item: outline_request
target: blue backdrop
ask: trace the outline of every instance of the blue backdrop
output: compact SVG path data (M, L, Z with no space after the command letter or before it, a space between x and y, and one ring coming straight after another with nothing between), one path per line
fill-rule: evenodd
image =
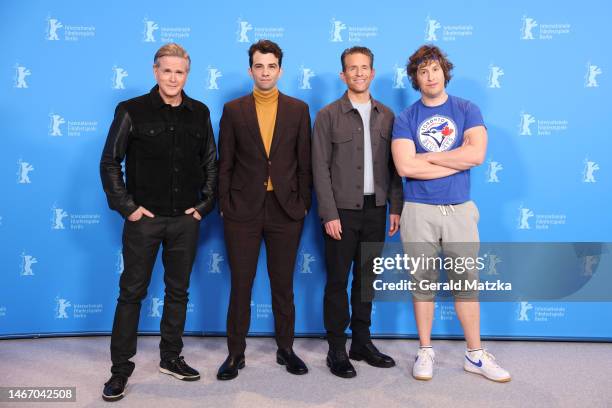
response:
M224 102L249 92L247 47L260 37L277 41L285 51L284 74L279 83L280 91L307 101L313 119L319 109L341 95L345 87L339 78L341 50L357 44L369 46L375 54L376 78L371 86L373 95L398 113L418 98L403 71L408 56L423 42L439 44L456 66L448 91L479 104L488 127L490 140L486 163L472 171L472 193L481 210L481 240L502 242L611 241L612 222L606 208L612 200L610 186L612 160L606 150L609 135L601 128L611 113L605 98L611 91L612 55L605 51L612 38L609 23L611 6L602 0L574 2L542 1L491 2L483 0L460 2L446 0L433 3L355 1L347 5L319 0L304 3L270 2L262 12L260 4L241 0L224 7L216 3L192 1L168 2L71 1L67 0L21 2L13 0L1 2L0 38L5 38L0 68L2 149L0 153L0 239L0 338L14 335L110 332L121 269L121 217L108 209L99 178L99 159L116 103L147 92L154 83L151 66L154 53L164 42L177 41L191 53L193 64L185 92L209 105L216 134ZM483 303L482 333L486 336L612 339L612 303L562 302ZM196 333L224 333L230 279L220 219L215 210L203 223L198 255L192 277L186 331ZM306 221L295 272L296 331L301 334L323 334L322 299L325 278L321 234L315 210ZM404 303L377 302L373 313L373 334L413 336L416 332L411 305ZM252 333L269 333L274 330L269 287L263 252L252 297ZM162 270L158 262L142 313L140 327L143 332L158 332L163 296ZM452 336L462 334L451 303L440 303L436 309L434 335Z

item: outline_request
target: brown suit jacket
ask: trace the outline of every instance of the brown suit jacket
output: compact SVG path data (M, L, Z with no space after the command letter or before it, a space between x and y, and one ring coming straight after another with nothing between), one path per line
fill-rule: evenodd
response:
M311 162L311 130L308 104L279 92L277 115L269 158L267 157L258 124L254 98L252 93L225 104L220 123L219 144L219 203L222 216L235 221L247 221L255 217L263 207L267 186L268 176L272 181L275 195L282 207L293 220L303 219L311 204L311 187L312 183Z

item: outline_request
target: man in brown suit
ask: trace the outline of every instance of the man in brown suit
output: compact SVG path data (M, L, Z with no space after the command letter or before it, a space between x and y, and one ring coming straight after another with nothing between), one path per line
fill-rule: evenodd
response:
M277 361L293 374L304 374L308 372L306 365L292 350L295 321L293 286L293 272L304 219L311 204L310 118L307 104L279 92L276 84L282 73L281 65L283 53L277 44L268 40L260 40L249 48L249 73L254 82L254 92L225 104L220 124L219 149L219 200L231 273L231 291L227 321L227 330L229 355L218 371L217 378L221 380L234 379L245 363L246 336L249 330L251 294L262 238L265 242L277 346Z

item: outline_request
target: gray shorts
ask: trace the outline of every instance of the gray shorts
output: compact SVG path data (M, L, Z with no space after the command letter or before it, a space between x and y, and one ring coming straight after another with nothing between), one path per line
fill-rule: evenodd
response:
M446 269L449 283L454 284L452 292L456 298L477 299L478 292L472 288L478 281L478 269L469 265L459 266L467 259L476 260L479 249L479 235L477 226L479 219L478 209L472 200L458 205L436 205L408 202L404 203L400 224L401 238L405 254L412 258L423 257L421 266L412 271L412 280L415 284L415 289L412 293L416 300L430 301L434 299L439 278L440 263L445 262L446 267L452 264L453 268Z

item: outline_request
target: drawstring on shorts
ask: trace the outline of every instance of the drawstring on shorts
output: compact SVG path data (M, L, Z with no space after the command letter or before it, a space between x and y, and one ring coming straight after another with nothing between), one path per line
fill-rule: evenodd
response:
M446 216L451 215L451 211L453 213L455 213L455 209L453 205L451 204L449 205L439 205L437 206L443 216Z

